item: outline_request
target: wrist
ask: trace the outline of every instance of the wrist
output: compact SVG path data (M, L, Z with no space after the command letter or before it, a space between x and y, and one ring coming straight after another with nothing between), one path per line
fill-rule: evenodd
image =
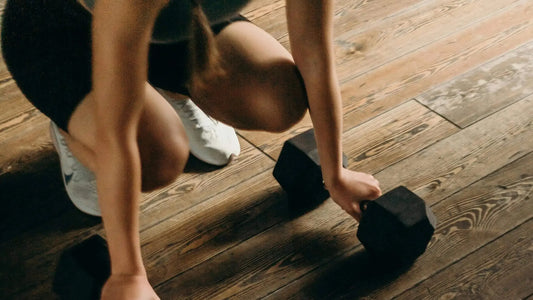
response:
M327 190L334 189L341 182L342 174L342 166L339 168L328 170L323 170L323 182L324 186Z
M125 262L112 262L112 270L111 274L117 276L146 276L146 272L145 268L143 264L138 262L129 263Z
M143 262L141 253L140 246L134 243L128 247L126 243L121 243L122 247L118 248L112 243L117 241L110 240L109 246L111 263L111 273L114 275L146 275L146 271Z

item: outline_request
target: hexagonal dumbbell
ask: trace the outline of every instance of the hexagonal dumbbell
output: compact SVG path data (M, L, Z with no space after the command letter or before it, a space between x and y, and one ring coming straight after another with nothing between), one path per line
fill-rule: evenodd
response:
M394 260L400 263L407 263L411 262L424 252L433 234L436 224L436 219L430 209L421 198L404 187L398 187L373 201L365 201L362 206L363 214L357 235L364 247L371 255L380 259L390 261ZM302 208L306 209L328 198L329 194L323 184L317 149L313 130L309 130L286 141L276 164L273 175L287 193L290 205L294 208ZM343 164L346 168L346 157L343 157Z
M436 219L431 210L422 199L415 194L404 187L400 186L383 195L374 201L366 201L361 204L361 208L363 212L358 231L357 236L367 251L373 256L380 259L385 259L389 261L395 261L401 264L411 263L425 251L427 246L430 241L436 227Z

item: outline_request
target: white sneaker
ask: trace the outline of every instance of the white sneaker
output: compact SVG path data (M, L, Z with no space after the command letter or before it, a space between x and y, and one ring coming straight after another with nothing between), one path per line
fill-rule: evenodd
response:
M175 100L170 97L163 91L159 90L160 94L171 104L178 114L184 126L186 134L189 140L190 152L199 159L207 163L218 166L222 166L231 162L233 158L240 154L240 145L236 134L233 128L214 119L206 114L189 99L185 100Z
M57 126L54 122L50 122L50 135L59 157L64 185L69 197L75 206L84 213L94 216L101 216L101 212L99 207L96 186L96 180L94 174L77 160L70 151L64 138L59 131Z

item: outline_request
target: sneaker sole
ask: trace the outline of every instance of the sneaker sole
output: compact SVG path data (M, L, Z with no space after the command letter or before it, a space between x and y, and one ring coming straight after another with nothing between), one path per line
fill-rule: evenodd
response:
M58 146L57 142L58 138L54 128L52 127L55 125L50 124L49 130L52 137L52 142L59 157L61 176L62 179L65 187L65 189L69 198L76 208L83 212L84 213L92 216L101 217L101 213L100 211L96 211L93 209L84 205L84 204L80 203L74 199L68 189L64 174L63 173L63 164L60 158L61 157L59 144Z

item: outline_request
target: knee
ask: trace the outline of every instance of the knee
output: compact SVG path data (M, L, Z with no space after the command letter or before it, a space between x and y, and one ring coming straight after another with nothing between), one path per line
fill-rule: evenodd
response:
M295 125L301 121L305 115L307 111L307 104L302 102L292 101L295 99L287 99L286 103L280 103L273 111L270 118L266 119L264 123L263 130L268 132L279 133L284 132L288 130Z
M168 185L175 181L178 176L182 174L189 156L189 149L188 140L185 134L175 135L166 139L163 145L159 145L150 150L148 155L143 158L142 177L142 188L143 192L151 191Z
M307 95L305 91L305 87L300 75L295 65L291 61L279 67L278 75L273 77L277 79L270 87L270 93L267 94L269 98L263 103L269 103L270 108L265 108L265 111L270 111L264 130L277 133L286 131L302 120L307 111L308 107Z

